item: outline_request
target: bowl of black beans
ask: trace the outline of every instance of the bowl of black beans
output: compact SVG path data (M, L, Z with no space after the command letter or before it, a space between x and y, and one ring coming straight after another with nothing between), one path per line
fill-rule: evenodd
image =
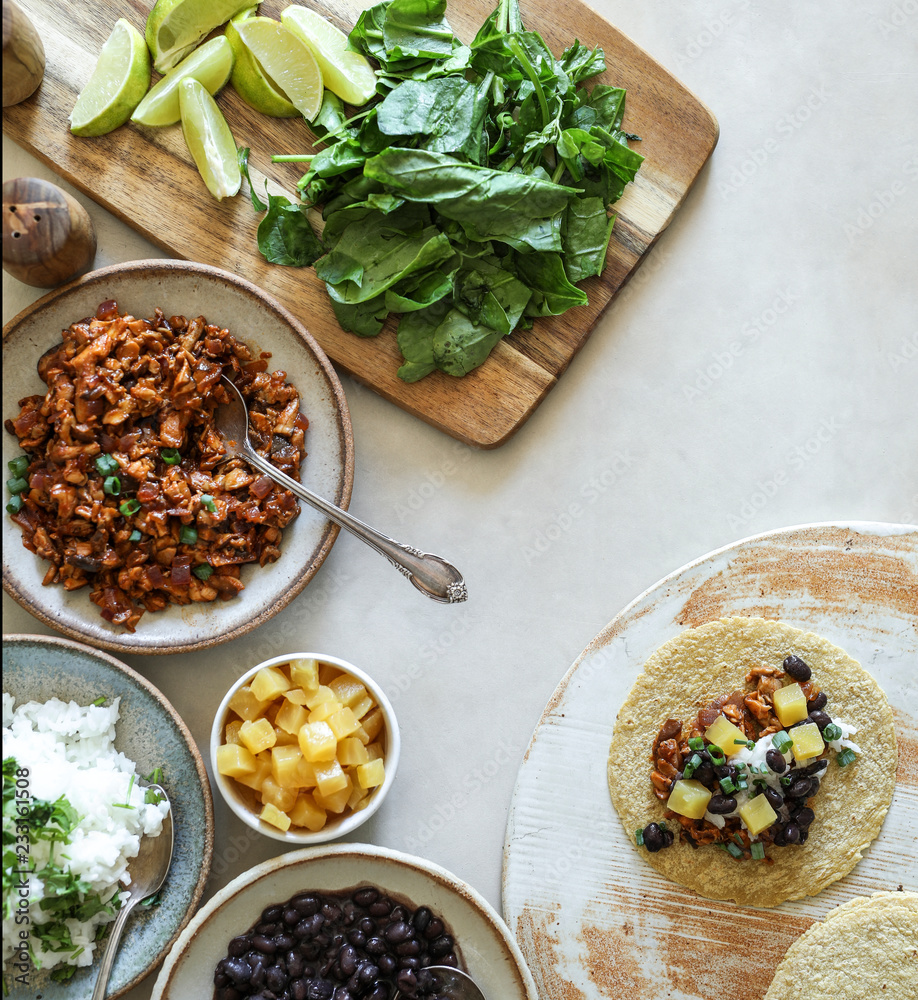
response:
M389 1000L397 994L407 1000L448 1000L432 967L455 967L473 977L487 996L507 1000L538 1000L535 985L516 942L496 911L472 888L434 863L389 849L357 844L341 844L303 849L260 864L221 889L198 911L167 958L154 986L152 1000L244 1000Z

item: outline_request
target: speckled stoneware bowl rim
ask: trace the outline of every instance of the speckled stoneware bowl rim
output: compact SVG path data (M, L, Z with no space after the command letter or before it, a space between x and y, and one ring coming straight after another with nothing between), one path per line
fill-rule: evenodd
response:
M379 683L365 671L352 663L333 655L315 652L293 652L272 657L254 666L235 681L224 697L215 715L210 738L210 756L215 785L232 812L249 827L259 833L288 845L300 847L325 843L351 833L377 812L394 783L400 757L401 741L397 718L390 701ZM382 711L386 729L385 780L372 794L366 807L341 818L334 818L321 830L314 832L303 829L283 831L261 820L246 804L232 779L220 773L217 764L217 750L223 741L224 726L230 700L239 689L247 683L263 668L282 664L297 659L312 659L341 669L364 683Z
M279 560L267 567L244 567L243 573L253 570L245 590L232 601L171 607L154 615L163 625L152 627L153 613L145 613L135 633L128 633L106 623L88 598L88 588L61 595L62 588L41 586L47 564L22 547L18 526L4 517L3 590L40 621L61 634L115 652L162 654L185 652L206 648L237 638L262 625L291 602L315 576L337 538L340 528L301 502L299 516L287 529ZM90 272L38 299L6 324L3 331L4 362L15 348L15 334L38 323L44 315L61 311L69 299L85 302L94 288L100 291L89 313L105 298L119 299L119 287L126 290L131 282L167 289L155 301L168 314L195 312L183 297L200 288L200 294L227 296L229 305L248 303L267 316L281 339L269 344L258 342L266 327L253 332L234 327L232 316L206 316L229 327L231 332L254 348L295 356L303 361L301 372L287 372L292 382L300 389L307 418L323 407L329 419L307 432L307 453L312 442L318 452L304 462L303 480L342 508L349 506L354 478L354 442L349 413L342 385L327 355L299 319L261 288L236 274L215 267L180 260L152 259L113 265ZM85 306L53 330L41 328L41 342L33 335L23 349L35 348L35 361L63 327L88 314ZM14 435L3 433L4 455L18 452ZM168 291L179 281L189 282L188 291ZM141 298L143 291L125 292L125 301ZM255 572L273 572L271 580L259 579ZM11 557L9 547L15 544L22 550ZM6 392L14 406L20 397ZM310 469L322 482L310 482ZM249 614L243 602L254 603ZM283 368L282 358L273 361Z
M255 922L263 907L300 891L346 889L371 883L394 895L406 897L415 905L428 905L441 915L453 933L468 970L491 1000L540 1000L521 950L501 917L479 892L437 863L388 848L361 843L305 848L266 861L241 874L205 903L187 926L167 958L154 984L151 1000L188 1000L174 991L186 965L193 960L197 968L203 966L210 978L230 939ZM405 888L405 883L422 884L431 897L419 898ZM313 875L313 884L302 880L299 871L307 876L311 867L325 874ZM374 872L385 866L387 879L378 878ZM274 898L274 894L289 890L288 895ZM261 891L272 898L258 898ZM219 935L219 944L211 939Z
M110 671L113 678L123 677L127 691L132 687L141 689L156 705L176 734L176 744L196 774L200 788L203 816L189 816L197 825L203 818L203 828L188 833L201 845L201 862L183 914L168 939L140 970L128 981L118 986L110 984L109 1000L122 996L148 977L173 946L190 922L200 902L210 875L214 845L214 812L210 784L202 756L190 731L174 707L160 690L137 671L105 652L63 637L32 634L12 633L1 636L4 653L16 647L37 647L46 649L51 653L68 653L92 659L101 667ZM167 774L162 781L170 795L178 817L183 815L182 789L173 787ZM62 674L63 682L58 697L65 701L71 698L66 680L74 674L69 671ZM122 729L116 737L116 747L123 749L125 735ZM8 691L9 675L4 672L3 691ZM93 989L94 979L86 982L89 996ZM177 836L181 836L180 827L176 827ZM97 959L92 968L99 966ZM173 872L178 870L173 862Z

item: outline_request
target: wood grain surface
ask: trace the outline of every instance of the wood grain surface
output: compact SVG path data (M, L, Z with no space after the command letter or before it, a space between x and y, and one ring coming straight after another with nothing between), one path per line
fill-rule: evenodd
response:
M625 128L642 136L638 149L646 158L637 178L616 207L618 214L603 274L583 283L590 303L558 317L537 320L532 330L506 337L482 366L460 380L437 372L414 384L403 383L395 373L401 361L391 322L376 339L363 339L340 329L314 270L269 265L258 252L255 235L261 216L252 210L245 186L238 197L217 202L208 195L188 153L179 126L156 129L129 124L100 138L76 138L69 133L68 116L116 19L122 15L142 31L153 0L102 0L75 4L62 0L19 0L43 40L47 61L43 83L31 98L2 112L4 132L156 245L177 257L227 268L258 284L301 319L337 366L396 405L471 446L490 449L504 443L522 425L561 376L619 290L632 275L680 205L717 142L718 126L710 111L644 51L578 0L557 0L549 5L523 0L521 8L526 27L540 32L556 54L578 37L584 44L603 47L609 68L599 81L627 88ZM270 192L291 194L304 168L296 164L271 164L271 154L311 152L311 135L304 120L267 118L250 109L228 86L218 99L239 146L249 146L252 181L260 191L267 177ZM494 5L488 0L451 0L446 14L457 36L469 41ZM348 31L364 4L311 0L308 4ZM259 12L277 18L288 0L264 0Z

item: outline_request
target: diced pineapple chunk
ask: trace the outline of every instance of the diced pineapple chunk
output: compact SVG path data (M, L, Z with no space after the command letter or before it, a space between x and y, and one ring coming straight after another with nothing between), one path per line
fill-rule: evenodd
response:
M330 681L328 685L334 693L339 702L344 706L351 707L367 695L366 687L360 680L345 673L341 673Z
M384 759L385 755L384 747L382 743L378 741L365 745L369 760Z
M336 666L319 660L318 675L320 685L327 685L342 671Z
M304 759L299 746L283 746L274 748L272 752L272 767L271 771L274 781L283 788L301 788L299 764Z
M275 725L291 734L297 734L299 730L307 721L308 712L303 705L296 704L285 697L282 705L275 719Z
M329 717L327 721L329 726L335 734L337 741L353 734L360 726L360 724L349 707L343 707Z
M284 832L288 831L291 825L291 817L270 803L264 805L260 815L260 819L267 823Z
M308 694L302 687L291 687L285 694L286 699L291 702L298 705L305 706Z
M366 747L355 737L349 736L339 741L337 749L337 756L340 763L345 767L355 766L359 764L366 763L370 759Z
M385 778L385 768L382 758L378 758L370 761L365 764L358 765L356 769L358 782L361 787L369 789L381 785Z
M359 781L354 781L347 804L348 808L353 809L362 808L361 803L366 804L369 796L369 790L360 786Z
M818 756L823 752L825 745L822 735L817 724L813 722L801 725L793 729L790 734L793 742L791 748L793 756L798 763Z
M291 660L289 664L291 682L299 686L306 692L314 691L319 686L318 673L318 661L313 658Z
M254 758L256 763L256 769L252 774L236 776L234 780L241 784L254 790L260 792L265 779L271 775L271 751L268 750L261 753Z
M224 731L224 742L228 744L235 744L239 743L238 733L242 723L242 719L234 719L226 724Z
M350 706L356 718L360 720L369 712L374 708L376 704L372 697L366 695Z
M735 754L746 744L747 738L743 732L734 724L721 714L705 732L705 739L717 746L728 756Z
M302 726L298 734L299 745L305 759L310 762L329 761L335 758L337 743L336 737L327 722L319 721L306 724Z
M263 804L271 804L283 812L288 812L294 806L297 796L297 789L283 788L272 779L269 775L264 781L261 788L261 798Z
M349 775L345 774L345 784L338 790L328 794L324 794L318 789L313 793L316 802L319 807L336 814L341 814L346 808L353 789L353 781Z
M307 721L311 722L326 721L341 708L340 704L335 698L330 700L321 702L308 712Z
M263 667L256 673L251 682L251 688L255 697L263 701L271 701L277 698L292 686L292 682L285 672L278 666Z
M738 813L750 834L757 835L775 822L778 816L763 794L750 799L739 808Z
M268 703L259 700L253 693L250 685L244 685L233 695L228 704L229 709L243 720L252 721L262 716L268 707Z
M240 728L239 733L240 742L252 753L256 754L275 745L276 741L276 736L273 725L264 717L256 721L245 721Z
M336 758L329 760L313 762L316 778L316 786L319 793L324 797L329 796L347 786L347 777Z
M289 746L298 744L298 735L295 733L290 733L276 725L274 727L277 746Z
M331 688L325 685L320 685L315 691L309 692L306 702L307 707L311 710L324 702L333 701L337 704L339 704Z
M796 682L787 685L774 692L773 699L774 711L782 725L785 729L797 722L806 719L808 715L806 697L800 685Z
M375 740L384 727L384 718L381 710L377 707L361 719L361 724L370 741Z
M217 770L221 774L234 778L254 773L256 769L256 760L253 754L244 746L237 744L225 744L218 747L216 755Z
M313 788L316 784L316 780L315 769L313 763L306 760L305 758L301 757L298 764L298 774L299 786L302 788Z
M667 802L667 807L672 811L691 819L698 819L703 818L713 793L697 780L691 779L680 779L674 783Z
M327 819L327 812L318 806L311 793L301 793L290 813L290 818L294 826L303 827L313 832L317 832L325 827Z

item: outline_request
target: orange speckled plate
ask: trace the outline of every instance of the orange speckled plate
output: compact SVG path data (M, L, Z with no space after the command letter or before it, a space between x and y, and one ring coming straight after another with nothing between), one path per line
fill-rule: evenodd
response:
M517 779L505 841L502 902L505 920L517 938L542 997L557 1000L595 1000L624 997L633 1000L762 1000L787 947L809 926L852 897L898 887L918 888L918 690L915 667L918 656L918 526L855 522L792 527L742 540L701 558L660 581L625 608L588 646L561 681L538 724ZM658 646L685 629L729 615L757 615L815 631L853 655L880 682L894 710L900 757L894 799L879 836L850 874L814 897L762 911L704 898L660 876L644 862L626 836L607 794L606 763L615 717L645 660Z

